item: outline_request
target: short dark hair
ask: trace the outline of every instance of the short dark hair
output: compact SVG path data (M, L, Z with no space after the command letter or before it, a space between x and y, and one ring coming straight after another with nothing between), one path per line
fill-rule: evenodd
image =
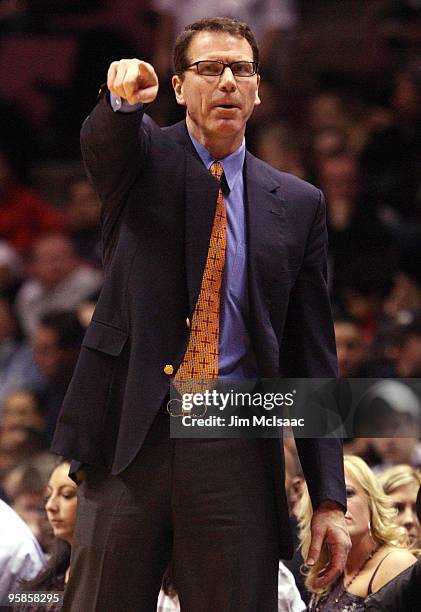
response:
M418 519L420 522L421 524L421 487L420 485L418 492L416 500L416 511Z
M187 54L188 49L193 38L197 33L202 31L226 33L233 36L246 39L253 51L253 60L258 66L259 60L259 51L255 37L249 26L245 23L228 17L213 17L202 19L186 26L183 32L177 37L174 48L173 59L175 73L181 75L188 63Z

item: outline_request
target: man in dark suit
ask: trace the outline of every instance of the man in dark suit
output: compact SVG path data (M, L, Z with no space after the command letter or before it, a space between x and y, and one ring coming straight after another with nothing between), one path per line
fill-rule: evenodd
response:
M245 151L244 126L259 100L258 49L249 27L224 17L199 21L180 34L175 47L173 85L177 102L187 108L186 121L162 130L144 113L144 105L155 100L159 84L153 66L137 59L113 61L108 72L108 87L82 128L82 147L86 166L101 198L105 272L104 285L62 410L52 450L74 458L81 478L78 517L65 610L153 611L163 572L170 559L182 609L193 612L277 610L277 559L292 554L284 486L282 446L279 439L170 439L167 406L170 379L188 370L193 343L214 338L214 319L203 332L201 308L209 266L224 252L223 277L217 309L216 373L223 377L334 376L337 368L325 276L326 234L323 196L315 187L271 168ZM334 439L301 439L297 445L314 506L313 541L309 562L317 557L324 538L331 546L332 558L321 586L342 570L349 545L343 514L345 503L341 442ZM201 361L209 366L208 353L199 350ZM216 163L221 181L211 175Z

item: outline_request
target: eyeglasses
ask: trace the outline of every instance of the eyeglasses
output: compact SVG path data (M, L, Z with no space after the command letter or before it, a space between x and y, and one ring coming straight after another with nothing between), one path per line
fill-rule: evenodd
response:
M221 76L226 68L230 68L234 77L250 77L256 74L258 70L258 66L256 62L244 61L238 61L231 63L226 63L214 60L201 60L193 63L185 67L183 71L196 66L197 74L205 76Z

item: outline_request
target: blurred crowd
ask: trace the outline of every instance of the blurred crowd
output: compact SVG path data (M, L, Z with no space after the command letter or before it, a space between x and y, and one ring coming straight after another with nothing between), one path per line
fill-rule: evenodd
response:
M375 400L382 405L378 436L355 437L346 441L346 451L367 461L396 510L394 518L407 530L410 539L392 536L389 545L411 548L416 556L421 543L420 526L414 508L421 477L421 403L415 391L395 380L421 378L421 1L413 0L272 0L176 1L158 0L102 1L0 0L0 65L3 77L0 111L0 496L24 521L36 538L37 556L52 555L59 524L44 507L46 485L54 472L55 460L48 451L58 412L102 283L99 200L83 171L78 144L80 124L95 102L97 90L105 80L109 62L123 57L140 57L155 64L161 83L159 100L147 110L161 126L183 118L170 87L172 41L184 23L205 15L222 14L246 20L255 31L261 47L261 103L249 123L246 142L253 153L277 168L304 178L322 189L327 203L329 282L334 313L340 376L352 378L373 377L394 379L376 389ZM287 486L293 521L298 519L303 482L291 440L287 441ZM309 598L298 569L298 560L289 563L304 600ZM19 578L32 580L44 562L29 564ZM68 569L68 550L59 554L61 579ZM402 436L392 435L398 421Z

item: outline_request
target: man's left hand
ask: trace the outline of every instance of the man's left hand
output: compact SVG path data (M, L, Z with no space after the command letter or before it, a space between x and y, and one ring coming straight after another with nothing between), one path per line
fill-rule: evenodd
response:
M351 544L347 528L343 511L339 505L333 501L323 501L314 512L311 525L311 544L307 560L307 564L312 565L318 560L324 540L328 545L330 550L330 559L328 564L314 581L313 585L316 589L325 587L329 584L339 575L343 572Z

